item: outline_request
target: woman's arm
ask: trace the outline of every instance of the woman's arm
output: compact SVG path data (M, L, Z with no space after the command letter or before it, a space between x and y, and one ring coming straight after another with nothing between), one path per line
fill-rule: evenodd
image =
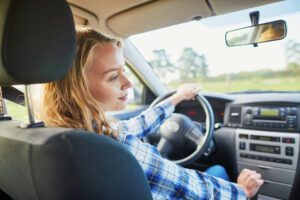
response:
M133 154L140 164L143 169L150 186L153 198L156 199L211 199L222 200L246 200L246 196L245 189L248 187L241 187L234 183L228 182L222 179L219 179L198 171L184 168L164 158L162 158L157 149L153 146L143 142L131 135L128 135L123 138L120 138L120 142ZM258 188L260 187L251 185L251 188Z
M167 99L162 102L156 106L143 112L139 115L128 120L123 120L119 122L120 132L124 134L128 134L133 135L139 138L142 138L152 133L170 116L174 110L174 105Z
M120 132L133 135L139 138L142 138L154 132L171 114L174 110L174 107L179 103L184 100L188 100L193 99L199 90L195 85L190 84L188 85L184 85L179 88L176 93L171 96L159 104L152 108L145 111L139 115L128 120L123 120L119 122Z

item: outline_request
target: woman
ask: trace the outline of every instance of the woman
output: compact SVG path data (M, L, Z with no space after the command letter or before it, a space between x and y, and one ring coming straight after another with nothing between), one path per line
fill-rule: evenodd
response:
M127 94L127 90L131 87L131 83L124 74L125 61L122 53L121 42L86 27L82 27L77 29L77 49L75 61L73 66L66 76L60 80L46 84L44 90L44 115L43 119L48 126L55 126L75 128L79 128L113 137L125 146L136 158L142 167L150 184L152 195L154 199L198 199L202 198L213 199L245 199L245 195L249 197L253 196L257 191L262 183L261 176L254 171L244 169L238 178L238 185L219 179L210 176L205 173L183 168L161 157L156 148L152 145L141 142L140 139L152 132L167 119L174 110L174 108L180 101L192 99L198 92L197 88L189 85L182 87L173 95L152 109L146 111L139 116L125 121L108 120L105 115L106 111L120 110L126 107Z

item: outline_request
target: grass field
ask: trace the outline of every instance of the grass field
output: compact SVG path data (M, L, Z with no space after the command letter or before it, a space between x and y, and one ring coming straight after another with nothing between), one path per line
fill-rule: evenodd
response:
M256 78L244 80L239 80L227 82L221 81L212 81L200 82L194 81L194 83L198 83L203 91L220 92L234 92L246 90L263 90L284 91L300 91L300 77L285 77L287 78L273 79L275 78L266 79L262 79ZM170 88L175 89L179 87L180 83L179 83L174 84L170 85L169 84Z
M264 90L285 91L300 91L300 77L292 77L294 78L287 77L289 78L267 79L259 79L241 80L226 82L207 82L202 84L202 86L203 90L207 91L224 92L234 92L246 90Z
M300 77L286 77L284 78L276 79L272 78L266 79L252 78L254 79L241 80L226 82L221 81L217 82L212 81L200 83L201 87L203 91L220 92L234 92L246 90L263 90L286 91L300 91ZM6 101L7 103L9 115L16 119L23 121L28 121L27 113L27 109L24 107L8 101ZM170 85L170 88L175 89L181 84L179 83ZM128 105L128 109L133 108L133 105Z

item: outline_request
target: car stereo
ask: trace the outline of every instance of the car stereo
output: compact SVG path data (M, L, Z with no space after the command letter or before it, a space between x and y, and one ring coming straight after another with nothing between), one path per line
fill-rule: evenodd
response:
M295 169L297 161L299 148L299 134L291 133L276 132L262 131L258 131L243 129L237 129L237 136L236 140L237 158L242 160L246 160L257 161L258 163L263 162L273 166L280 166L286 168Z
M244 108L243 106L242 119L242 127L247 128L252 128L254 127L267 130L275 130L277 129L290 131L294 131L298 129L298 115L299 111L298 107L289 107L269 106L245 106Z

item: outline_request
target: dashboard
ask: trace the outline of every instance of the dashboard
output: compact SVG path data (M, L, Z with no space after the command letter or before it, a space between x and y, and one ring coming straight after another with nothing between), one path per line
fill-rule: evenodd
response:
M184 101L176 106L175 111L175 112L183 114L189 117L194 121L202 123L204 123L206 118L204 111L200 104L194 101ZM231 102L231 99L218 98L217 96L205 96L206 98L209 102L213 110L214 114L215 123L219 123L223 124L224 122L224 116L225 108L227 103Z
M215 123L222 123L222 128L214 132L214 139L216 148L216 152L210 160L218 161L214 163L220 164L226 167L231 177L236 177L245 168L251 169L261 173L264 180L264 184L259 191L259 199L299 199L300 195L297 189L300 185L300 162L299 157L300 137L300 93L294 93L255 93L233 94L203 93L211 105L214 113ZM175 112L185 114L195 121L204 123L206 117L203 110L199 104L193 101L183 102L177 106Z

